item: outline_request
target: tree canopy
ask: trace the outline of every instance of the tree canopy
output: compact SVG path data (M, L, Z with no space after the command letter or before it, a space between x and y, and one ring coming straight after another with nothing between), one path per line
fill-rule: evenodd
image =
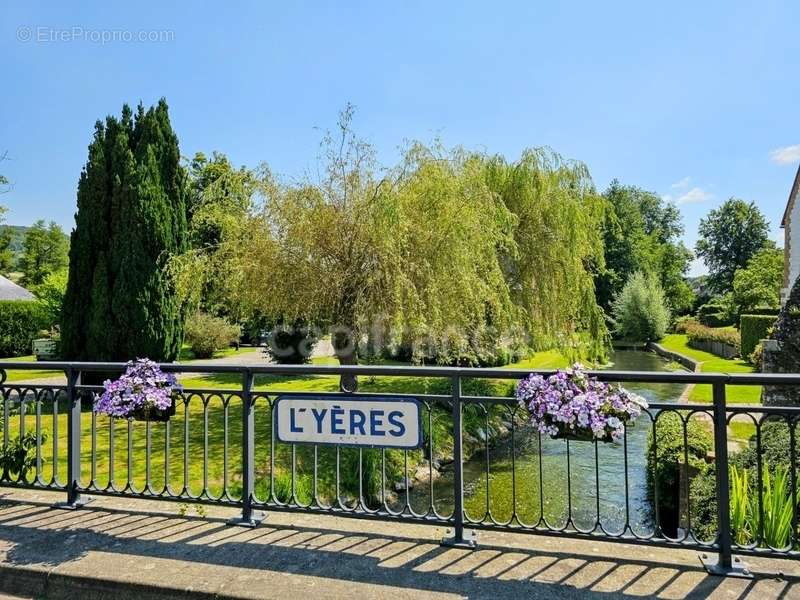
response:
M680 213L675 205L664 201L660 196L637 187L623 185L615 179L603 195L608 203L603 223L603 243L606 268L598 270L596 281L598 303L607 310L634 273L639 272L656 276L659 280L670 308L678 314L688 311L692 306L694 295L685 278L693 254L679 241L683 231Z
M320 175L285 183L264 168L255 173L229 169L225 175L238 181L242 194L233 211L219 211L219 199L227 194L219 185L207 186L192 224L217 223L220 241L206 248L194 248L174 263L176 278L187 297L200 297L206 281L215 281L231 312L268 315L290 323L298 319L331 329L335 353L343 364L356 362L366 337L373 344L410 344L414 358L457 364L478 364L502 344L526 344L535 348L559 346L573 353L603 354L607 337L603 316L594 299L593 266L604 263L599 226L604 201L595 192L586 167L543 149L527 150L517 162L460 149L447 150L440 145L409 144L398 166L381 168L372 148L351 131L352 110L343 111L336 131L323 138Z
M72 234L69 261L69 274L62 317L62 352L67 359L122 361L144 356L159 361L171 361L177 357L183 338L184 311L164 268L171 256L185 252L187 248L186 172L181 166L177 137L171 128L166 101L146 110L140 103L135 116L127 105L123 106L121 118L110 116L96 124L94 138L89 147L89 157L78 184L76 226Z
M10 230L5 225L5 216L9 210L5 207L0 205L0 274L9 272L13 265L13 253L11 249L12 235Z
M733 299L740 312L757 307L779 308L780 304L780 293L783 282L784 254L782 249L768 248L761 248L747 263L746 267L736 271L733 280Z
M746 267L749 260L762 248L772 245L768 238L769 225L762 213L754 203L735 198L731 198L718 208L711 210L707 216L700 221L699 230L699 237L696 247L697 255L703 259L709 270L708 284L715 293L722 294L732 289L735 271Z
M34 287L43 283L47 276L66 267L68 262L69 239L64 233L61 227L52 221L47 225L44 220L38 220L26 231L23 243L23 249L19 264L19 268L23 271L22 283L27 286Z

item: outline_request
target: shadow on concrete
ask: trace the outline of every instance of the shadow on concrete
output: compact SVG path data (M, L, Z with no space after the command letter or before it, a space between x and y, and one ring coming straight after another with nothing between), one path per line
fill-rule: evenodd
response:
M442 547L428 539L403 536L400 524L388 524L383 529L392 534L351 532L335 528L269 524L269 520L252 530L226 526L222 519L174 516L110 508L86 508L71 512L54 510L40 503L0 502L0 540L7 548L3 562L7 565L54 567L83 559L93 552L121 554L135 559L118 561L135 570L138 556L185 561L215 567L233 567L264 571L265 579L274 572L311 576L361 584L366 583L426 592L450 592L473 598L616 598L647 597L697 599L714 597L741 598L756 596L760 599L800 597L800 578L737 580L709 577L702 568L663 559L646 548L630 548L617 554L608 549L610 544L575 543L576 549L565 549L570 543L557 542L558 549L531 549L482 544L476 552ZM758 590L767 581L770 594ZM358 597L358 585L353 586L354 597Z

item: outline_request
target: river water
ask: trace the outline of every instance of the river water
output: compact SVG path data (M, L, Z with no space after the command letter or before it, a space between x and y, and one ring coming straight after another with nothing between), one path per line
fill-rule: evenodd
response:
M549 439L525 427L516 431L514 442L507 438L490 449L488 456L483 452L478 453L464 464L465 510L471 520L484 520L489 515L498 522L507 522L514 516L527 525L547 524L555 528L565 527L571 514L571 524L582 529L591 529L597 519L608 533L621 533L627 523L634 532L645 535L653 530L646 495L646 448L651 419L644 413L635 426L628 430L626 443L597 443ZM676 367L653 353L639 351L615 351L607 368L617 370L668 371ZM626 384L627 388L643 396L650 402L677 402L684 388L682 384ZM440 514L449 514L452 510L452 471L446 471L434 484L434 505Z

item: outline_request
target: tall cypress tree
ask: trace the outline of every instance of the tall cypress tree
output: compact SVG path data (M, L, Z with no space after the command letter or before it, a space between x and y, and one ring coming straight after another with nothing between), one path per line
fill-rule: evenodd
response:
M120 361L141 357L168 362L177 358L183 337L184 314L164 267L169 257L187 250L187 176L180 164L178 140L170 125L167 103L163 100L146 111L139 104L135 117L127 105L123 106L121 118L108 116L104 123L97 121L87 161L78 183L76 226L71 237L69 278L64 300L62 324L62 353L67 360Z

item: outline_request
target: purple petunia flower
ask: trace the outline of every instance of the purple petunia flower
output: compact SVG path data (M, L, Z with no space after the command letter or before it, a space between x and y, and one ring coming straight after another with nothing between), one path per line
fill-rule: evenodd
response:
M528 411L530 424L539 432L553 436L562 433L590 433L596 439L610 439L616 441L622 438L626 426L632 423L648 405L644 398L630 392L619 385L609 385L587 375L580 364L576 363L571 370L561 370L546 378L533 374L517 383L516 397L520 405Z
M172 404L174 395L181 392L182 388L173 374L168 374L161 371L157 363L148 359L138 359L127 363L125 373L118 379L114 381L108 380L104 381L104 391L96 400L94 406L94 412L107 414L114 417L127 418L140 409L153 410L168 410Z

